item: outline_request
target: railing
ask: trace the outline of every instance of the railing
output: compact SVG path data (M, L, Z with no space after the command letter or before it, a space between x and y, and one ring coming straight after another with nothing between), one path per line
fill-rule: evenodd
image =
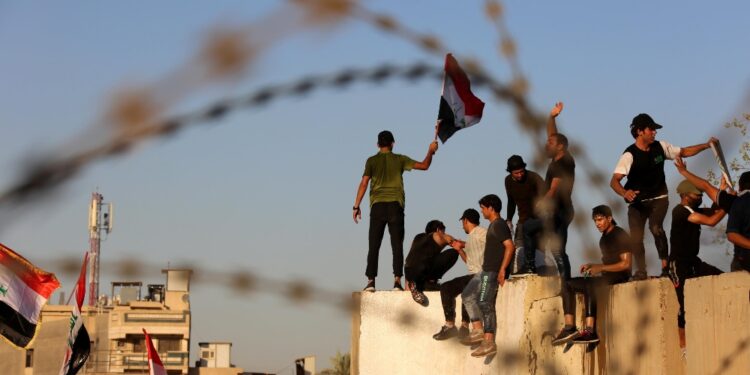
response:
M86 364L86 372L105 372L123 370L143 370L148 368L148 358L146 352L135 352L131 350L101 350L91 352L90 356ZM187 368L189 364L189 352L176 351L159 352L159 356L165 368L172 369Z

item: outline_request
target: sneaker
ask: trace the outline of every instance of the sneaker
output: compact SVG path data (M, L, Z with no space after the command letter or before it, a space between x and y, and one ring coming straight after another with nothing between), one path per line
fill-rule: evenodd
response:
M469 335L464 338L460 340L461 344L469 346L481 343L484 339L484 334L483 330L473 330Z
M428 302L427 296L416 288L413 288L411 291L412 297L414 301L423 306L427 306Z
M536 269L532 267L524 267L520 269L515 273L510 276L513 277L523 277L532 275L536 275L537 273Z
M470 335L470 331L468 327L462 326L461 326L458 331L457 339L462 340L464 339Z
M574 343L579 344L587 344L599 342L599 338L597 334L593 331L589 329L585 329L580 332L580 333L578 337L573 340Z
M631 278L631 281L635 281L646 280L648 277L646 272L644 271L636 271Z
M439 291L440 289L440 284L435 280L430 280L425 282L424 289L426 291Z
M457 328L455 326L451 327L446 326L442 326L439 332L433 335L432 337L436 340L444 340L457 336L458 332Z
M552 341L552 345L555 346L567 343L581 336L575 326L570 328L563 328L560 332Z
M362 291L373 292L375 291L375 280L369 280L366 286Z
M497 344L493 341L491 342L486 340L481 342L483 343L473 352L471 354L472 357L481 357L493 354L497 352Z
M404 291L403 287L402 286L400 281L396 281L394 282L393 291Z

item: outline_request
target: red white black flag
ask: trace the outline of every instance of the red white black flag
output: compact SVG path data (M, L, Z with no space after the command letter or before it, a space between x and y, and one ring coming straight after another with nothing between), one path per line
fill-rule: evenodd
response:
M35 335L39 325L41 310L53 292L59 287L59 283L54 274L47 272L36 267L23 257L4 245L0 244L0 336L16 346L25 348L29 346Z
M464 128L474 125L480 121L483 113L484 103L471 92L469 79L465 73L451 54L447 54L445 60L445 71L441 98L438 119L441 120L438 130L438 136L443 143L457 131Z
M82 368L89 356L90 352L90 339L87 330L83 324L83 320L81 316L81 309L85 298L86 284L86 273L87 269L88 253L86 253L77 283L74 289L75 303L71 314L68 340L66 354L59 375L75 375Z
M149 375L167 375L167 373L162 362L159 357L157 352L152 342L150 337L144 328L143 330L147 347L148 360L149 370Z

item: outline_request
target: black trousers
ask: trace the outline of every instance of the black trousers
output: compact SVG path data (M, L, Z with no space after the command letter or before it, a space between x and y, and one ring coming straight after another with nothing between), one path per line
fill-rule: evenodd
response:
M369 279L373 279L377 276L379 252L386 226L388 227L393 257L393 275L399 277L403 275L403 265L404 259L403 255L404 227L404 210L399 202L380 202L372 205L370 214L369 241L369 248L367 258L366 275Z
M696 257L695 258L670 260L669 265L669 269L670 277L674 283L680 308L678 315L678 327L685 328L684 295L684 286L687 279L704 276L718 275L724 273L717 268L704 262L700 258Z
M536 251L540 237L547 231L554 233L559 240L558 245L550 249L556 264L559 273L562 280L570 279L571 273L571 265L566 251L566 247L568 235L568 228L573 218L574 212L561 211L554 214L552 218L547 222L540 218L531 218L526 221L523 226L523 230L525 263L533 269L535 264Z
M665 260L668 258L668 245L666 233L663 228L663 224L668 208L669 202L667 198L663 198L642 202L637 202L629 205L628 212L628 219L631 239L633 243L633 247L632 251L636 266L637 271L646 272L644 236L646 221L648 221L649 229L653 236L655 241L655 245L660 259Z
M609 274L605 274L599 277L576 277L563 281L561 292L564 314L569 315L575 315L575 293L581 293L584 295L585 310L585 317L596 317L596 290L606 286L628 281L628 277L624 276Z
M740 271L746 271L750 272L750 256L741 256L735 255L731 263L730 268L731 272Z
M458 252L454 249L450 248L430 258L426 259L419 264L409 265L405 268L405 275L408 280L415 283L417 290L424 291L425 281L441 279L444 274L455 264L458 258Z
M456 297L461 294L468 283L474 275L470 273L470 275L461 276L441 284L440 289L441 300L445 318L446 321L454 321L456 316ZM462 322L470 322L467 310L462 302Z

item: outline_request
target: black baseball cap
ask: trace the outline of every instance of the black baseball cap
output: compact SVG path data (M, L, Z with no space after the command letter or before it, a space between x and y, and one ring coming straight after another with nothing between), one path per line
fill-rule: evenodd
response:
M480 216L477 210L473 209L474 208L470 208L465 210L459 220L467 219L470 222L474 224L479 224Z
M661 129L663 125L657 124L648 114L642 113L633 118L631 125L630 124L631 129L643 129L647 128L654 129Z

